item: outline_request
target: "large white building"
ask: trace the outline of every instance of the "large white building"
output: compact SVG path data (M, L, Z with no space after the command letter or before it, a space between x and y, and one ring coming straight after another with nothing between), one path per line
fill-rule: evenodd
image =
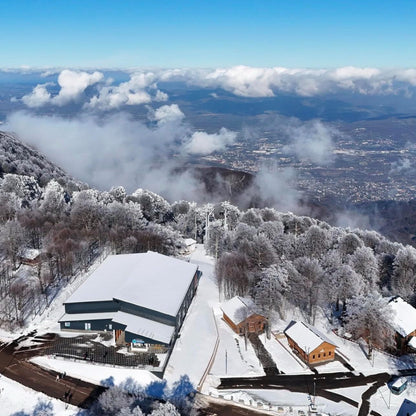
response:
M59 321L62 330L115 331L116 342L120 344L140 342L170 346L174 343L196 290L201 273L197 265L153 252L135 254L115 255L109 256L69 298L65 303L65 313Z

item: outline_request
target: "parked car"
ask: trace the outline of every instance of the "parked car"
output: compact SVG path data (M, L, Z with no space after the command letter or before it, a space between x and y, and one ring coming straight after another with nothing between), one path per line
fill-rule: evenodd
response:
M408 379L405 377L396 377L391 380L388 384L388 386L393 394L399 395L400 394L407 388Z

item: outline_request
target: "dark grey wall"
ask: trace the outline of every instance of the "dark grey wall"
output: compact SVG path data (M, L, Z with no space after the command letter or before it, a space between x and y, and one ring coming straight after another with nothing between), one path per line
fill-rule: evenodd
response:
M90 302L69 303L65 303L65 312L69 314L74 313L87 313L110 312L115 312L119 310L119 305L113 300L108 300L110 301Z
M175 326L176 322L176 317L169 315L153 310L126 302L121 300L117 300L120 306L120 311L152 320L168 325Z
M85 323L91 323L91 331L100 331L109 330L108 325L112 323L112 329L120 329L124 330L127 326L112 322L110 319L105 320L103 319L101 320L90 320L74 321L70 321L70 326L66 327L64 321L60 322L61 329L65 330L85 330Z

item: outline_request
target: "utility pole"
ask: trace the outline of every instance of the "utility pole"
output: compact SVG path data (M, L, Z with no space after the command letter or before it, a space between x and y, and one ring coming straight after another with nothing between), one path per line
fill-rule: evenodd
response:
M227 358L228 360L227 354L227 350L225 350L225 374L227 375L228 366L228 362Z

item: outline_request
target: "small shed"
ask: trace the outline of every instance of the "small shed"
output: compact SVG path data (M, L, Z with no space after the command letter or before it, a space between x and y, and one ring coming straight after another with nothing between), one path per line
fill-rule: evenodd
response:
M29 248L25 248L20 251L18 255L19 260L22 264L34 266L38 264L39 264L41 257L41 251L38 249Z
M266 328L267 318L255 312L253 302L249 299L243 298L236 296L220 305L223 312L223 319L237 334L242 335L246 333L254 333L258 334L263 332Z
M190 253L194 251L196 247L196 240L195 240L191 238L186 238L185 240L186 250Z
M397 296L390 299L389 304L393 313L393 318L391 324L396 333L396 339L398 352L405 353L408 346L414 349L416 348L416 309L411 305L398 296Z
M315 364L328 361L332 361L335 357L335 350L337 346L323 334L314 327L303 322L292 321L284 332L288 340L290 346L302 359L304 361L309 364Z

